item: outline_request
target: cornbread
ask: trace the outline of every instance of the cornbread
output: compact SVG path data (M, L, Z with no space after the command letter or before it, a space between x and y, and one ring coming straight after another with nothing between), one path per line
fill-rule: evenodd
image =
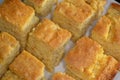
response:
M81 6L85 4L82 3L87 3L89 5L94 9L96 13L96 17L98 17L102 16L104 9L105 6L107 2L107 0L66 0L64 1L69 2L77 6Z
M57 73L53 75L52 80L76 80L66 74L64 73L58 72L60 73Z
M33 26L37 23L39 19L36 16L35 18L35 14L34 9L28 6L27 6L20 1L22 0L5 0L7 1L3 2L4 3L0 5L0 31L4 31L9 33L15 37L16 39L20 41L21 46L21 50L25 48L26 43L27 35L30 31Z
M24 0L25 3L31 6L35 9L36 13L42 16L46 16L52 9L53 5L58 1L56 0Z
M113 3L109 9L107 14L101 18L92 31L91 37L103 46L104 49L107 54L112 56L116 58L116 59L120 61L120 48L119 50L120 46L120 26L119 28L120 24L120 5Z
M9 34L5 32L0 32L0 78L7 70L9 65L17 55L19 53L19 49L20 47L19 43L14 37Z
M3 77L2 79L5 80L9 80L9 78L12 80L42 80L44 76L44 66L45 68L44 64L35 57L26 51L24 51L19 55L18 55L9 67L10 71L7 71L7 72Z
M18 76L9 70L8 70L2 78L1 80L24 80Z
M35 56L39 59L45 64L48 71L52 72L54 71L54 67L59 64L60 61L63 55L64 51L64 47L67 42L68 42L71 37L71 33L66 30L59 27L59 26L48 19L44 19L43 21L42 19L42 22L38 24L36 28L34 29L33 30L30 34L28 40L27 47L26 49Z
M66 72L77 80L112 80L117 72L117 70L118 70L120 66L119 62L112 57L110 56L106 56L108 55L102 54L104 53L103 49L98 43L87 37L83 37L77 41L74 48L66 55L65 60L67 68L67 71Z
M61 2L63 3L58 4L54 12L53 19L54 22L58 24L62 27L68 30L72 33L72 40L75 41L80 37L85 34L86 30L91 23L91 22L94 18L95 16L95 12L88 4L84 3L83 3L84 5L80 7L78 7L70 3L66 2Z

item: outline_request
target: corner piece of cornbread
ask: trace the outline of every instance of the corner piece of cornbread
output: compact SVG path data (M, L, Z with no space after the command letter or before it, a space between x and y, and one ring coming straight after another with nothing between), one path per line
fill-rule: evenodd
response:
M94 39L95 40L102 45L107 54L112 56L116 58L116 59L120 61L120 48L119 50L120 46L120 26L119 28L120 24L120 5L113 3L110 7L107 14L101 18L94 28L93 28L91 36L93 40Z
M65 44L69 41L71 37L71 33L66 30L61 28L56 24L50 20L46 19L43 20L43 21L39 23L35 29L33 29L33 30L30 34L28 40L27 47L26 49L38 58L45 64L48 71L52 72L55 66L58 65L62 57L64 52L64 48Z
M74 48L66 55L65 60L67 68L67 71L66 71L69 75L73 76L76 80L81 80L79 79L84 80L112 80L115 75L120 67L120 63L112 57L110 56L106 56L108 55L102 54L104 53L103 49L98 43L87 37L83 37L77 41Z
M43 16L49 15L48 14L52 9L53 5L58 1L56 0L24 0L25 3L33 7L38 15Z
M71 3L67 2L60 2L62 3L58 4L54 12L53 19L54 22L58 24L62 27L68 30L73 34L72 39L74 41L75 41L85 34L86 31L89 26L93 20L95 16L95 12L88 4L84 3L83 4L85 5L78 7Z
M15 75L23 79L24 80L42 80L42 79L44 76L44 66L45 68L44 64L30 53L26 51L23 51L21 54L16 57L14 61L10 64L9 68L12 73L13 71L13 75L11 72L9 75L2 76L5 77L6 77L6 78L10 76L12 74L14 77Z
M26 43L27 35L30 31L31 29L39 20L36 16L35 18L35 13L33 8L30 7L25 5L25 4L20 1L22 0L5 0L0 6L0 31L4 31L9 33L14 36L17 40L19 40L21 45L21 49L24 49Z
M75 79L64 73L58 72L59 73L55 73L52 78L52 80L75 80Z
M20 45L18 41L12 36L9 34L5 32L0 32L0 78L7 70L9 65L18 54L19 53Z

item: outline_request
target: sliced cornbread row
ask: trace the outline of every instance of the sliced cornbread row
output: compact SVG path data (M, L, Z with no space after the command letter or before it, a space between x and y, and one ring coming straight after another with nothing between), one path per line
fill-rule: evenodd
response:
M107 14L101 18L92 31L91 38L95 40L102 45L107 54L112 56L116 58L116 59L120 61L120 5L113 3L109 9Z
M52 80L75 80L75 79L64 73L58 72L59 73L55 73L52 78Z
M56 0L24 0L25 3L33 7L38 15L43 16L49 15L48 14L52 9L53 5L58 1Z
M65 60L67 68L67 71L66 72L70 75L77 80L112 80L116 74L119 68L120 68L120 64L117 60L110 56L105 55L102 47L96 42L92 40L91 39L86 37L83 37L77 41L75 47L66 55Z
M9 34L5 32L0 32L0 78L7 70L9 65L18 54L19 52L20 45L18 41L12 36Z
M22 0L5 0L0 6L0 31L4 31L9 33L15 37L16 39L20 41L21 46L21 50L25 48L27 37L27 36L31 29L39 20L35 15L35 13L34 9L28 6L27 6L20 1Z
M53 21L58 24L62 27L68 30L73 34L72 39L74 41L75 41L85 34L85 33L87 29L94 20L98 18L97 14L98 15L102 15L101 13L103 12L103 8L106 3L106 1L104 0L101 1L97 0L91 0L91 2L87 1L86 3L85 0L66 0L57 5L56 9L55 9L53 17ZM104 5L101 5L102 4ZM97 7L98 6L100 7ZM94 8L95 7L97 8Z
M44 64L30 53L26 51L23 51L21 54L16 57L14 61L10 64L9 69L11 70L8 70L2 78L1 80L43 80L44 78L44 66L45 68Z
M71 37L71 33L66 30L59 27L58 25L47 19L43 19L45 20L41 20L43 21L39 23L35 29L33 29L33 30L29 35L27 46L26 50L28 50L30 52L39 59L46 65L47 70L51 72L53 71L55 66L59 64L59 63L62 58L64 51L64 47Z

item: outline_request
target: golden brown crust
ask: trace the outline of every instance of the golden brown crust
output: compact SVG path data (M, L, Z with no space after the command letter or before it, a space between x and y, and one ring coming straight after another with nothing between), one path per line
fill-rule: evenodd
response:
M37 59L37 58L33 56L29 53L25 51L23 51L13 62L9 67L11 71L18 75L20 77L26 80L34 80L41 79L43 76L44 68L44 64Z
M113 8L119 11L120 11L120 5L115 3L112 3L111 6Z
M64 73L59 73L61 72L54 74L53 78L51 79L54 80L76 80L66 74Z
M92 32L92 35L96 35L96 37L101 38L99 37L104 37L102 39L106 41L111 41L109 42L120 44L120 35L119 37L120 33L120 26L119 28L120 22L119 24L120 20L120 5L119 5L115 3L113 3L110 8L108 13L106 14L108 15L103 16L94 28Z
M40 23L38 25L33 32L33 36L34 34L38 39L43 41L49 45L54 48L56 48L60 47L60 46L65 44L67 40L68 41L71 37L71 33L66 30L61 28L57 25L51 21L47 19L45 19Z
M98 80L112 80L115 75L120 67L119 62L112 57L110 56L105 55L102 47L96 42L86 37L82 37L84 38L79 39L77 42L75 47L69 52L65 58L65 60L67 64L67 69L71 71L74 75L80 77L78 78L85 80L83 79Z
M27 0L37 6L41 5L45 0Z
M85 4L84 6L78 7L77 7L70 3L66 2L61 2L63 3L58 4L55 10L56 14L58 12L62 14L64 16L71 19L76 22L81 23L87 19L91 14L92 16L93 11L91 7L89 5Z
M9 0L5 1L1 6L0 4L0 18L12 24L21 29L23 28L21 27L24 27L26 23L29 19L30 17L34 15L34 11L33 8L32 8L28 6L27 6L20 1L22 0Z
M67 2L74 4L76 6L80 7L85 5L86 4L90 6L96 13L97 17L98 17L102 16L103 10L104 12L104 7L107 2L107 0L64 0ZM86 7L86 9L87 9L87 8Z
M5 32L1 32L3 33L0 33L0 61L6 58L7 56L8 58L8 54L9 55L11 50L17 46L15 45L19 45L19 43L14 37L9 34Z
M112 57L110 56L109 55L108 60L105 67L103 71L100 72L102 73L98 76L97 80L112 80L113 79L120 68L120 63L117 63L119 62Z
M94 63L96 59L96 55L99 54L100 49L101 51L101 46L99 44L92 40L86 37L82 37L84 38L79 39L76 44L76 45L68 54L65 59L67 64L68 64L75 67L75 68L79 70L80 68L84 68L83 69L93 64L94 64Z
M94 28L92 32L92 34L95 34L100 35L98 36L105 38L103 39L107 39L111 25L111 21L108 17L104 16L99 20L99 21L95 27Z

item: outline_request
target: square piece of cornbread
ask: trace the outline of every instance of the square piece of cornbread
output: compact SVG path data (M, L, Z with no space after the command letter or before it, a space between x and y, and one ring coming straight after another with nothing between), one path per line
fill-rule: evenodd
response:
M42 80L44 76L44 66L45 68L44 64L30 53L26 51L24 51L19 55L15 58L15 59L10 65L9 67L10 71L9 71L4 75L2 79L5 80L9 78L13 79L11 80L17 80L15 79L22 80L20 79L25 80Z
M46 19L43 19L45 20L41 20L43 21L39 23L35 29L33 29L33 30L30 34L28 39L27 48L26 48L27 50L38 58L45 64L48 71L52 72L55 66L58 65L63 55L64 51L64 47L67 42L68 42L71 37L71 33L66 30L61 28L56 24L50 20Z
M54 22L58 24L62 27L68 30L72 33L72 40L75 41L85 34L86 31L88 27L91 23L95 16L95 12L88 4L84 3L83 4L85 5L78 7L71 3L67 2L63 2L59 4L58 4L54 12L53 19Z
M56 0L24 0L25 3L33 7L38 15L43 16L49 15L48 14L52 9L53 5L58 1Z
M119 50L120 46L120 5L113 3L109 9L107 14L101 18L94 28L93 28L91 36L93 40L94 39L95 40L102 45L107 54L112 56L116 58L116 59L120 61L120 48Z
M86 3L92 7L95 11L96 15L95 13L96 17L97 18L98 18L102 16L104 11L105 6L107 2L107 0L63 0L65 1L73 4L77 6L81 6L85 4L83 3Z
M59 73L55 73L52 78L52 80L75 80L75 79L64 73L58 72Z
M9 70L8 70L1 79L2 80L24 80L18 76Z
M22 0L5 0L0 6L0 31L4 31L9 33L14 36L17 40L19 40L21 45L21 49L24 49L26 43L27 35L30 31L33 26L37 23L39 19L36 16L35 18L35 13L33 8L30 7L25 5L25 4L20 1Z
M67 68L67 71L66 71L69 75L73 76L76 80L112 80L117 72L120 66L119 62L112 57L110 56L106 56L108 55L102 54L104 53L103 49L98 43L87 37L83 37L77 41L73 49L66 55L65 60Z
M7 70L9 65L18 54L19 53L20 45L18 41L12 36L9 34L5 32L0 32L0 78Z

